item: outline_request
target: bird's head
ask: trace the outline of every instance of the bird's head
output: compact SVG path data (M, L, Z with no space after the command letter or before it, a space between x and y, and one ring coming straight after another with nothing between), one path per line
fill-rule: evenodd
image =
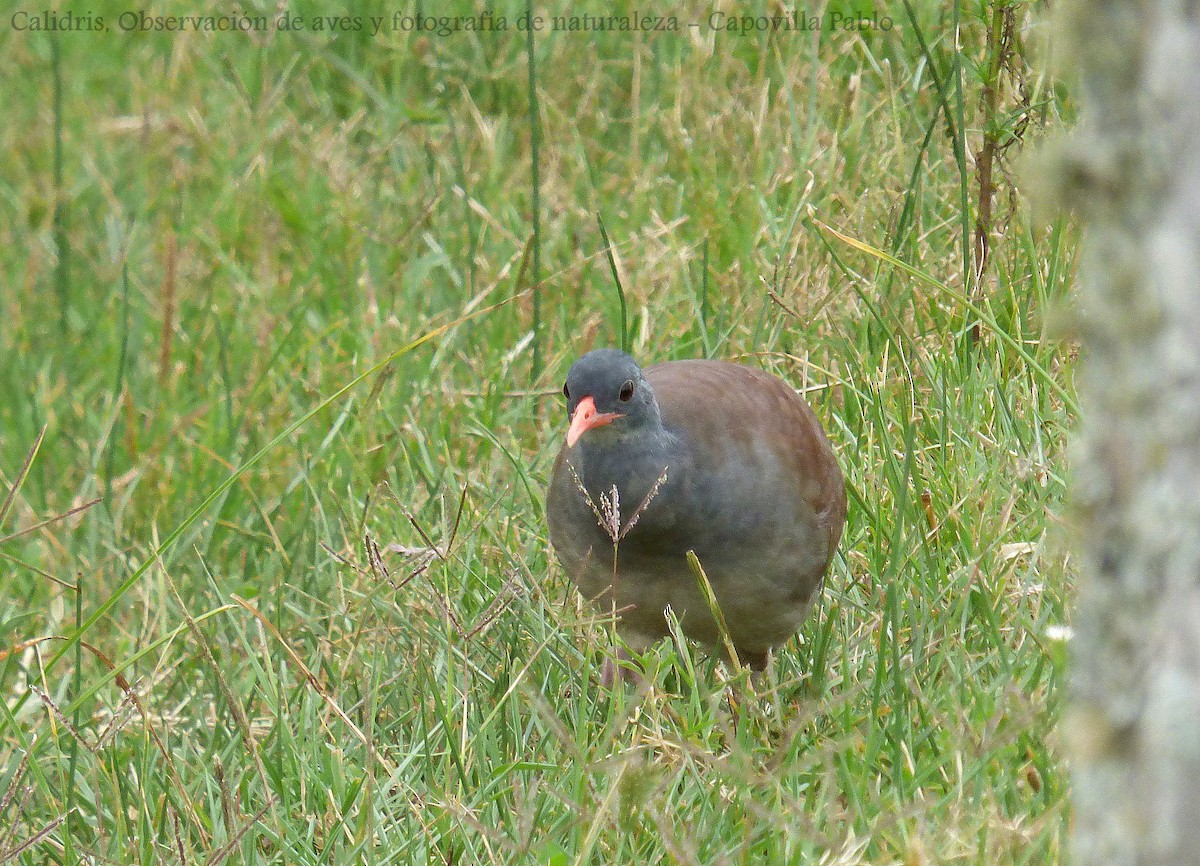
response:
M571 366L563 389L570 421L566 437L568 446L573 447L585 433L604 429L602 433L593 433L593 437L620 438L647 429L655 429L660 423L659 411L652 390L635 361L626 353L612 349L600 349L585 354Z

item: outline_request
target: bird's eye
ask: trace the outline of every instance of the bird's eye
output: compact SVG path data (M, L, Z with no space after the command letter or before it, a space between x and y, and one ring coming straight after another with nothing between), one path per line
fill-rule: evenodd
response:
M562 391L565 398L570 399L570 393L567 384L564 384Z
M628 380L623 384L619 393L619 399L623 402L629 401L633 395L635 386L633 380Z

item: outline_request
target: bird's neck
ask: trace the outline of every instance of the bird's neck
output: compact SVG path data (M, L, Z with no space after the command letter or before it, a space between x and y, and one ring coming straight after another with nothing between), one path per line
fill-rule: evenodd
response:
M623 501L629 501L629 496L643 497L665 471L670 476L681 469L686 457L683 442L660 426L655 429L638 431L624 436L598 436L589 441L583 440L570 460L589 494L593 497L608 493L615 484L620 491Z

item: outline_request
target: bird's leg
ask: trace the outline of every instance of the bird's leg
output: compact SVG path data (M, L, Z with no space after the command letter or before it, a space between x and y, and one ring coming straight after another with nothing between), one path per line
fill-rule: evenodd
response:
M654 638L627 629L621 632L619 636L614 635L614 649L612 655L606 656L601 673L601 681L604 686L611 688L619 680L625 683L640 685L646 678L637 655L646 653L654 642Z
M606 657L603 662L601 673L601 685L607 689L611 689L615 684L617 677L617 667L612 657Z
M756 677L765 671L769 662L769 651L751 652L738 650L738 655L740 662L745 666L751 669Z
M624 683L637 683L643 675L631 665L621 664L623 662L631 662L633 658L623 646L617 646L613 655L605 657L601 672L601 683L604 688L613 688L619 680Z
M739 729L746 715L747 707L751 705L761 706L759 695L763 694L762 689L769 686L766 679L770 655L770 651L754 652L738 651L738 657L742 667L749 670L749 677L736 677L728 683L726 695L735 730Z
M756 651L751 651L735 647L732 649L736 654L738 664L735 667L729 646L720 647L721 655L732 672L736 667L749 668L756 677L765 671L770 659L770 650Z

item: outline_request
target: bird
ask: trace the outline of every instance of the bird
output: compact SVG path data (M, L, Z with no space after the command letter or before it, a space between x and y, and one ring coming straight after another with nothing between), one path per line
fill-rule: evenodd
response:
M739 662L758 672L767 667L771 651L796 633L818 597L843 531L847 513L846 484L828 437L811 408L792 387L778 377L754 367L718 360L677 360L640 367L630 355L615 349L596 349L581 356L570 366L563 389L568 420L564 443L555 460L545 502L549 540L559 562L582 596L602 611L616 612L618 632L627 646L640 654L669 632L668 607L686 636L710 648L732 648ZM690 550L700 562L724 623L725 634L687 557ZM614 672L607 661L603 679L610 685Z

